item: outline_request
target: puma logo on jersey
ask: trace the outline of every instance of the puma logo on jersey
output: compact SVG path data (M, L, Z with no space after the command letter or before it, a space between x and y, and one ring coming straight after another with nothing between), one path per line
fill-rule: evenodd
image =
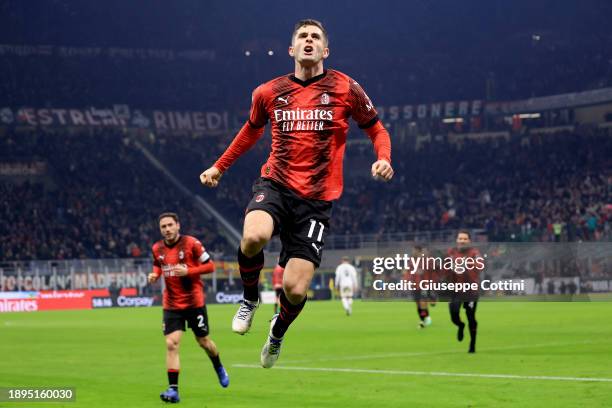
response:
M370 111L374 108L373 107L371 103L369 103L365 105L366 109L369 111Z
M288 104L289 102L289 96L286 96L285 98L278 96L280 97L276 98L285 104Z
M313 243L311 243L311 244L316 251L317 253L318 256L321 248L322 247L317 247L317 245Z

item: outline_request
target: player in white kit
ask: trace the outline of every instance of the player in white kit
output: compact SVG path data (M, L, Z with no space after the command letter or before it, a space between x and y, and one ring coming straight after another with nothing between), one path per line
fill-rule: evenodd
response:
M342 259L342 263L337 266L335 273L335 286L339 291L341 298L343 307L348 317L352 314L352 309L353 297L358 288L357 279L357 272L354 266L349 263L349 258L345 256Z

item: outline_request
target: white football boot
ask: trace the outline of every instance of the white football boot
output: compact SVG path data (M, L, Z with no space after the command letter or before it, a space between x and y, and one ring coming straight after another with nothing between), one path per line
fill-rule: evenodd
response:
M279 315L275 315L272 319L269 334L267 340L262 349L261 354L261 363L262 367L266 368L270 368L274 365L278 358L280 354L282 342L282 338L279 339L273 336L272 329Z
M259 302L252 302L244 299L241 303L239 308L234 317L232 321L232 330L236 333L242 335L248 332L251 326L254 316L255 312L259 305Z

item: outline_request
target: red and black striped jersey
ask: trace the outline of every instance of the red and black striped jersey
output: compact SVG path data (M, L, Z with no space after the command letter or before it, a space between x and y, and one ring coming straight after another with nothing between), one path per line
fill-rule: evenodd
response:
M163 309L176 310L203 307L205 302L204 283L200 278L200 274L213 272L214 264L200 241L191 236L181 235L174 244L168 245L162 240L155 243L152 248L153 258L153 273L159 276L163 274L165 285L163 296ZM179 264L186 264L189 273L185 276L175 276L172 269Z
M343 73L329 69L322 74L307 81L301 81L293 75L286 75L272 80L258 87L254 92L249 121L255 127L262 127L270 120L272 137L272 145L271 154L261 170L261 176L272 179L288 187L303 197L330 201L336 199L341 195L343 182L343 158L347 133L349 127L348 118L352 117L362 127L375 124L377 113L371 101L358 83Z
M257 87L253 92L248 127L261 130L269 121L271 127L272 143L270 156L261 169L261 176L275 181L289 188L303 198L330 201L340 197L343 187L343 159L347 134L349 127L348 119L352 117L361 128L368 129L378 124L377 112L369 98L357 82L341 72L331 69L304 82L292 75L281 76ZM241 137L240 132L233 144L215 164L223 172L237 156L254 143L253 137L248 141L235 142ZM377 142L373 139L379 159L390 161L390 143L387 132L382 128L384 135Z

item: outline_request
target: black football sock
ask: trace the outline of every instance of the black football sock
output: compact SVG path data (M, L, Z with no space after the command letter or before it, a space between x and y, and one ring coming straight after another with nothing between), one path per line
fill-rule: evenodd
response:
M449 302L449 306L451 321L458 327L457 336L457 340L461 342L464 337L464 332L465 324L461 321L460 316L460 303L456 302Z
M470 354L475 352L475 348L477 333L477 325L476 321L471 321L469 322L470 340L470 346L469 350Z
M284 290L280 296L280 312L275 324L272 329L272 335L279 339L283 337L289 326L297 317L303 308L307 300L307 297L300 303L296 305L291 304L285 295Z
M168 369L167 371L169 387L178 390L178 386L179 370L177 369Z
M264 264L264 257L263 250L258 253L254 256L250 258L243 254L240 248L238 248L238 261L241 278L243 283L244 299L253 302L257 302L259 298L259 276Z
M215 356L209 356L210 359L215 369L217 369L222 366L220 359L220 355L218 354Z
M470 341L470 346L468 352L471 353L475 353L475 337L472 337Z
M464 332L465 324L463 323L462 322L459 326L457 334L457 339L459 342L463 341L464 337Z

